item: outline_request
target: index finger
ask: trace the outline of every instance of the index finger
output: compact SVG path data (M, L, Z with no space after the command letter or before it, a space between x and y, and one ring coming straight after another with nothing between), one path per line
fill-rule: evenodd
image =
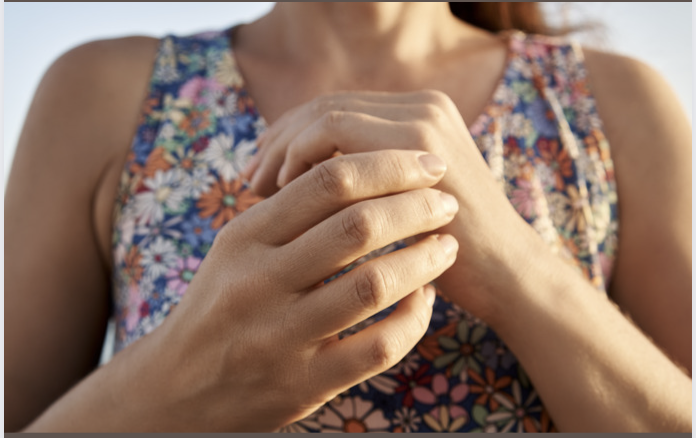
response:
M264 243L278 246L288 243L309 229L335 213L352 204L365 200L422 188L432 187L440 181L446 169L446 164L436 156L422 151L394 150L378 151L339 156L326 161L294 180L283 189L266 200L254 206L238 217L236 227L255 236Z

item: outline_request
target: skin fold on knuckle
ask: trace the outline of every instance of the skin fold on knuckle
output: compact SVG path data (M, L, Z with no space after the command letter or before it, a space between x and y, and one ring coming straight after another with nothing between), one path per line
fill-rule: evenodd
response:
M314 168L314 180L319 195L323 198L328 198L333 200L346 201L352 199L355 191L355 176L351 166L347 164L344 160L333 159L324 162Z
M344 234L348 240L348 246L352 249L358 251L363 252L373 249L384 241L384 237L388 230L390 220L384 210L380 209L369 201L365 201L343 211L341 222Z
M331 132L339 129L344 121L346 117L346 113L342 111L334 110L330 110L323 114L321 124L325 131Z
M380 308L385 302L390 289L388 277L384 272L373 265L363 267L355 282L355 292L356 300L360 308L370 310L380 310Z
M413 149L420 150L432 153L434 150L434 140L435 136L433 130L432 124L430 121L422 120L409 123L409 136Z
M402 356L402 342L398 339L383 332L381 332L376 335L375 339L371 342L367 358L369 362L371 370L379 372L388 369L398 362Z

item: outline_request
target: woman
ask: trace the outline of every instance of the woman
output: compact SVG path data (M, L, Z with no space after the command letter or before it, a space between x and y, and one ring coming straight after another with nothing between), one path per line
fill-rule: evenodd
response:
M29 112L8 186L6 307L6 425L7 430L197 430L433 430L690 431L690 310L689 125L659 75L633 59L581 50L562 41L513 33L494 34L456 18L445 4L280 4L258 21L229 31L161 40L134 38L95 42L67 52L46 73ZM534 5L498 6L494 15L480 6L460 12L461 18L496 31L506 22L528 30L541 29ZM110 307L110 284L118 328L116 356L95 371Z

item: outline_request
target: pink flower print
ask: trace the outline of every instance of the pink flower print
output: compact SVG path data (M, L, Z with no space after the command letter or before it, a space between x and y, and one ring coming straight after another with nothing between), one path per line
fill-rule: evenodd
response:
M429 368L429 364L423 364L414 375L410 372L401 374L395 376L396 380L401 383L401 384L394 389L394 393L405 393L403 401L403 405L407 407L412 407L414 402L414 389L420 388L424 385L429 385L432 381L432 376L425 374Z
M390 427L390 423L384 416L383 412L377 409L373 409L373 403L368 400L364 400L359 397L345 397L347 398L335 399L327 405L321 414L319 415L318 420L322 427L322 432L346 432L351 433L364 432L385 431Z
M176 292L178 296L182 296L185 292L194 275L197 271L200 265L202 260L192 256L190 256L184 259L182 258L177 259L176 265L167 272L166 276L168 288Z
M197 76L196 76L185 83L179 91L179 97L191 100L194 105L205 105L213 103L224 89L223 86L213 79L207 79Z
M535 178L531 181L519 177L516 181L517 189L513 190L511 196L510 200L518 212L526 219L531 219L541 214L543 190L539 181Z
M602 274L604 281L604 285L609 285L611 278L612 271L614 259L613 257L607 256L605 253L601 252L598 255L599 262L601 267Z
M455 418L451 416L445 405L442 405L437 408L433 409L433 412L424 414L423 418L424 422L436 432L454 432L459 430L468 422L468 417L464 411L464 415Z
M136 286L132 286L127 290L129 291L126 321L126 328L128 332L132 332L135 328L137 324L141 317L141 308L143 301L139 288Z
M448 407L447 411L449 416L453 419L468 415L462 407L458 405L469 393L469 388L467 384L461 383L451 388L447 379L443 374L438 374L433 377L432 382L431 389L424 387L417 387L413 389L413 397L421 403L432 405L436 404ZM439 407L435 407L430 413L435 419L439 415L438 411Z

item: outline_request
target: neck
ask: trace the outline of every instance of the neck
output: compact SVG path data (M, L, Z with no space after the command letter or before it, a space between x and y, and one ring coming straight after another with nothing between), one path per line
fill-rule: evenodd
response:
M336 65L350 64L360 60L367 63L391 61L401 64L409 64L446 50L454 45L458 34L455 29L462 30L462 24L450 13L447 3L278 3L268 17L269 24L273 23L280 49L294 59L311 60L311 58Z

